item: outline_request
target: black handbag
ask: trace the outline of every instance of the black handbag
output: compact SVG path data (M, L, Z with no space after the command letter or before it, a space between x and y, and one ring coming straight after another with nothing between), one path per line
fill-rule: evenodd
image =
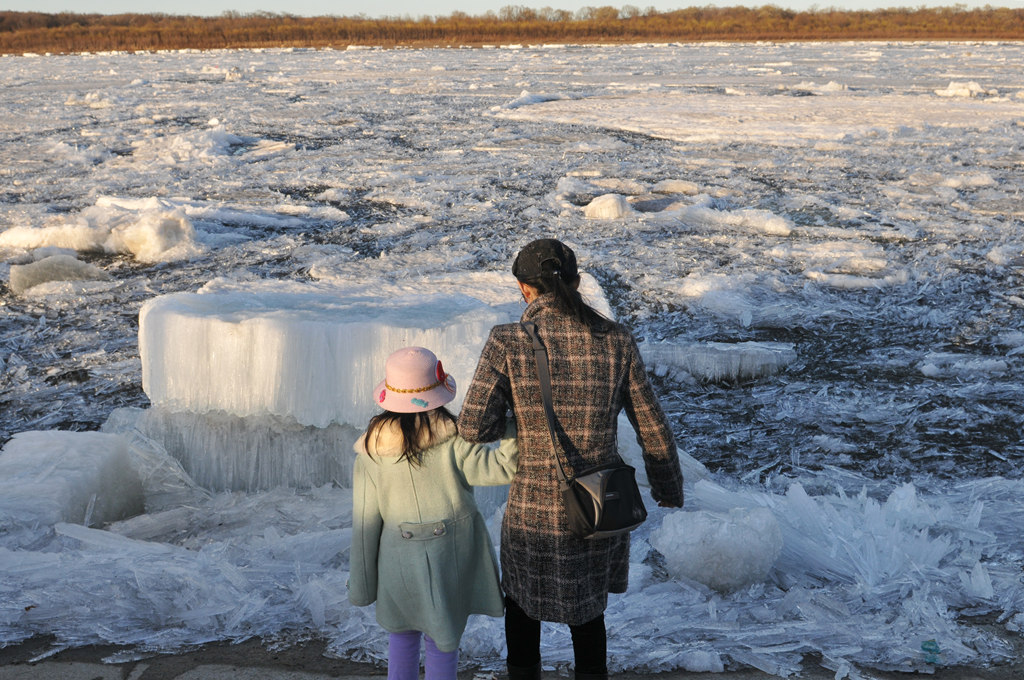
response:
M635 470L620 459L583 470L571 477L566 476L558 455L559 448L555 432L555 416L552 404L552 395L547 352L537 333L536 323L520 322L532 341L542 398L552 444L552 451L556 461L561 492L570 530L575 535L586 539L605 538L631 532L646 520L647 514L635 477Z

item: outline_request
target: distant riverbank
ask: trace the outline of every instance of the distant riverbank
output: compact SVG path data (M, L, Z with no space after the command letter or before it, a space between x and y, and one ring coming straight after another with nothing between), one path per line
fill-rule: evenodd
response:
M0 12L0 54L297 47L342 49L352 46L399 47L481 47L516 43L545 44L732 41L903 40L946 40L957 41L1024 40L1024 9L988 7L970 10L960 7L845 11L833 9L793 11L776 7L698 7L665 12L628 7L590 7L577 11L508 7L476 17L460 12L441 17L304 17L263 12L244 14L230 12L214 17L132 14L110 15L62 13Z

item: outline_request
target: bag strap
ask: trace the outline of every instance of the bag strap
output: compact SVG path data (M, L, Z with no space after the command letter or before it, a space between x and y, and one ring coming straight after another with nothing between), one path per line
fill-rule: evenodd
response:
M531 321L521 321L521 325L531 338L534 354L537 373L540 384L542 400L547 421L549 433L552 444L552 452L557 464L558 478L563 484L568 481L557 452L559 448L555 432L555 416L552 404L552 392L547 350L539 337L536 324Z

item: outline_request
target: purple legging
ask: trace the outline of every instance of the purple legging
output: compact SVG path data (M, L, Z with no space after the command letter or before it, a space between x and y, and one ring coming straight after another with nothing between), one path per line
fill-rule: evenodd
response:
M425 680L455 680L457 675L458 649L448 652L440 651L432 639L418 631L410 631L399 633L391 633L389 639L388 672L388 680L419 680L419 669L421 637L425 638L426 653L425 662Z

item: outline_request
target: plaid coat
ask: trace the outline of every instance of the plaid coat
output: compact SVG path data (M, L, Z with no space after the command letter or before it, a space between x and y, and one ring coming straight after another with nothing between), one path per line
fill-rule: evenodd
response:
M519 468L512 481L501 533L502 587L533 619L578 625L596 618L606 609L608 592L624 593L628 584L629 536L592 540L579 539L568 531L530 338L518 323L494 326L483 350L458 421L459 433L471 442L495 441L504 433L506 410L512 408L518 426ZM634 339L626 329L615 323L607 333L596 334L556 309L549 294L533 300L522 317L535 322L548 352L558 436L566 474L617 458L617 416L623 407L637 431L654 500L683 505L682 477L672 432L650 384Z

